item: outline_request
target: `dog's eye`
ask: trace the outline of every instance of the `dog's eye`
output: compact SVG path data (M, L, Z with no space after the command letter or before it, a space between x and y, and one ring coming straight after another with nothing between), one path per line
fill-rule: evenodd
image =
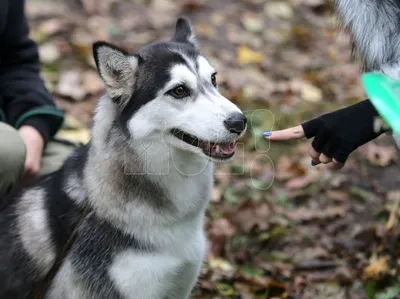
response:
M188 90L185 86L181 85L174 88L168 92L170 95L178 99L180 99L188 96L189 95L189 91Z
M216 77L216 73L214 73L211 77L211 81L214 86L216 87L217 85Z

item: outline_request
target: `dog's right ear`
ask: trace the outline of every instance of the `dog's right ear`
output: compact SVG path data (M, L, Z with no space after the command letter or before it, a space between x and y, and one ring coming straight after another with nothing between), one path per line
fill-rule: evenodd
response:
M184 17L179 17L177 21L174 35L172 39L172 41L192 44L195 48L198 48L198 43L193 30L192 25L189 19Z
M139 59L136 55L127 53L123 50L118 48L115 46L105 42L100 41L93 44L93 53L97 68L110 98L120 106L124 106L131 96L133 91Z

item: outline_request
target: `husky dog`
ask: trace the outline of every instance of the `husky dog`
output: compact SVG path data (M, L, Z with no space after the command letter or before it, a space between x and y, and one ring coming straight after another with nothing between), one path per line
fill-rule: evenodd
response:
M184 18L179 18L171 41L151 44L132 54L104 42L94 43L93 50L98 71L105 85L106 93L100 100L96 109L91 141L69 157L61 169L20 190L10 197L0 213L0 299L32 298L35 292L37 284L47 276L56 263L61 262L44 297L51 299L185 299L189 297L198 276L206 250L206 241L203 232L203 218L213 184L213 161L224 161L233 157L237 140L246 131L246 119L238 107L222 96L217 89L216 71L200 52L190 22ZM61 253L70 239L74 240L64 258Z
M396 79L400 80L400 0L334 0L335 5L340 19L344 26L350 31L353 41L353 49L363 58L365 71L376 72L380 72ZM400 136L393 133L393 137L396 142L398 148L400 149Z
M400 0L334 0L335 5L340 19L344 26L349 29L352 36L355 50L361 55L364 60L366 70L382 72L390 76L400 79Z

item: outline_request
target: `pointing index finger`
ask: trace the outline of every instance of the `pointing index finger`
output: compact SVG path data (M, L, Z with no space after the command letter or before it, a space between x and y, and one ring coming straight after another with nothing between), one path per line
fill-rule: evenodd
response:
M279 140L277 141L284 140L292 140L299 139L305 137L305 134L302 126L300 125L298 126L282 130L268 132L269 134L268 135L264 134L265 137L270 140Z

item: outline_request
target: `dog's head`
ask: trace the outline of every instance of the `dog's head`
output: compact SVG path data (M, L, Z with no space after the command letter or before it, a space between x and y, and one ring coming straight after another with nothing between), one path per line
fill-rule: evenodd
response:
M237 140L244 132L246 128L246 119L238 107L232 103L218 92L216 71L200 52L190 22L184 18L179 18L177 22L174 37L168 42L151 44L132 54L104 42L96 42L93 48L94 56L99 73L105 84L108 95L118 113L118 120L122 123L130 137L136 141L161 139L168 146L200 154L215 161L226 160L234 155Z

